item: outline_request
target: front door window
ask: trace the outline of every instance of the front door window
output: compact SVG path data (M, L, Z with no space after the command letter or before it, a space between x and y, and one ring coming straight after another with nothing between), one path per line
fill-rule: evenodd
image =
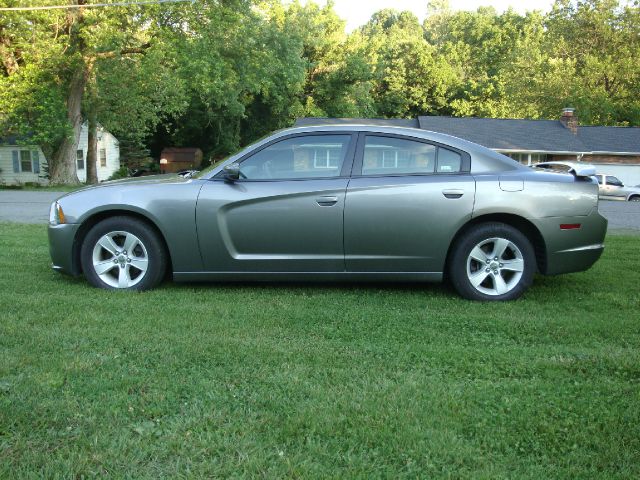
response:
M340 176L350 141L352 135L311 135L289 138L270 145L241 162L241 177L250 180L271 180L329 178Z

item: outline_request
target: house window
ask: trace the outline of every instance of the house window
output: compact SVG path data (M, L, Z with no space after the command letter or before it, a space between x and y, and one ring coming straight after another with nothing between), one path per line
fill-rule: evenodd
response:
M384 149L386 150L382 150L382 168L398 168L398 150L388 150Z
M100 167L106 167L107 165L106 150L107 149L103 148L99 150L99 153Z
M325 148L313 148L314 168L321 169L337 169L340 161L342 145L338 144L334 145L329 145Z
M85 166L84 165L84 160L83 151L84 150L80 149L76 152L77 165L77 169L80 170L84 170Z
M506 155L524 165L533 165L537 163L541 163L547 161L547 154L541 153L534 153L530 154L526 153L510 153Z
M337 134L339 135L308 135L288 138L272 144L245 159L241 163L241 171L245 179L249 180L296 179L304 179L334 177L339 176L352 135Z
M385 175L408 174L434 173L436 153L436 146L421 142L393 137L380 137L372 135L367 135L365 141L362 170L362 175Z
M536 154L531 154L531 164L541 163L547 161L547 154L538 153Z
M20 162L21 172L31 172L33 171L31 158L31 151L27 150L21 150L20 153Z

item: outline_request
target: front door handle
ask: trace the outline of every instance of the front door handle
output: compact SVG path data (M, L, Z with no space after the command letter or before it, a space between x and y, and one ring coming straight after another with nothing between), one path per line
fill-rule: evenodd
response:
M464 194L464 190L458 189L446 189L442 191L442 192L445 197L449 199L456 199L462 197Z
M316 199L316 203L320 206L331 206L335 205L338 201L338 197L336 196L321 196Z

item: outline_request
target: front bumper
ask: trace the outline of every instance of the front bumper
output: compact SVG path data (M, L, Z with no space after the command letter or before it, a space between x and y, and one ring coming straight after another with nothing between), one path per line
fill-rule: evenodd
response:
M589 269L600 257L604 250L604 243L608 221L594 208L589 215L576 217L551 217L535 220L534 222L542 234L546 244L546 263L543 274L552 275L583 271ZM578 222L581 228L568 230L559 229L561 224L573 224Z
M48 230L49 246L52 263L52 268L57 271L72 275L79 275L81 270L79 263L75 257L74 246L74 241L80 224L61 224L59 225L49 225Z

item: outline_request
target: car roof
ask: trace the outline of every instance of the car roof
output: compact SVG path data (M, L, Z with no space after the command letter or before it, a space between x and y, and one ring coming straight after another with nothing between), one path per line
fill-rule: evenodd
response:
M466 150L479 148L484 150L485 147L451 135L411 127L382 125L374 123L343 123L341 124L311 125L294 127L283 129L276 132L285 135L299 133L319 132L360 131L379 133L395 134L427 139L451 145Z

